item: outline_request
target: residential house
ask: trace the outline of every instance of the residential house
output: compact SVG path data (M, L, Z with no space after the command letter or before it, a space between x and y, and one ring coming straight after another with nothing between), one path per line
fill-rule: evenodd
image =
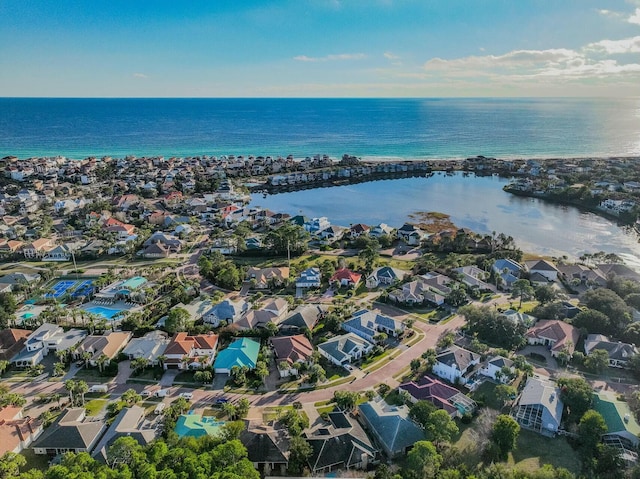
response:
M358 416L363 423L366 430L372 434L376 442L389 459L405 455L417 441L426 440L423 430L409 418L409 408L405 406L389 406L383 399L379 399L358 405Z
M281 321L278 326L279 326L281 332L292 333L301 332L305 330L312 330L317 325L318 321L324 317L328 310L328 306L317 304L304 304L299 306Z
M439 409L443 409L452 417L460 417L466 413L473 413L478 405L470 398L455 388L440 381L428 375L426 375L417 382L411 381L400 385L398 389L407 393L410 401L414 403L421 400L430 402Z
M115 233L120 240L125 240L134 234L135 230L135 226L120 221L113 217L109 217L103 224L102 229L108 232Z
M182 242L178 237L173 235L161 232L154 232L142 245L146 247L159 243L172 253L177 253L181 250Z
M61 327L48 323L44 323L29 335L22 350L11 359L11 363L16 367L30 367L37 364L51 351L71 350L84 339L87 334L86 330L75 329L71 329L65 332Z
M513 285L520 277L521 272L524 270L523 266L513 260L504 258L505 259L499 259L494 262L492 266L492 270L496 276L498 276L502 279L501 284L501 288L507 291L511 289Z
M152 367L159 364L159 358L163 356L166 349L170 341L166 333L159 331L152 331L141 337L131 339L124 349L122 353L131 360L139 358L146 359Z
M170 249L158 241L157 243L151 244L145 247L139 254L143 257L147 259L167 258L170 254Z
M589 287L606 287L607 283L607 278L600 270L596 269L595 270L580 264L563 264L556 266L559 272L559 276L566 282L575 286L582 285Z
M298 371L295 366L298 363L307 363L314 350L312 345L305 335L300 334L292 336L280 336L270 338L270 342L273 349L278 366L279 373L281 378L287 377L291 375L297 375ZM282 367L285 363L287 367Z
M453 281L446 276L435 273L428 273L413 281L403 284L401 289L397 289L389 292L389 299L400 303L412 305L415 304L422 304L427 302L437 306L444 304L446 296L450 294L452 290L448 285Z
M560 389L556 387L555 383L546 378L538 376L528 377L525 387L520 395L517 399L512 414L517 422L523 427L534 431L544 435L553 436L557 432L560 427L564 405L561 399Z
M214 252L218 252L224 255L236 254L237 248L238 238L234 236L222 236L214 239L211 244L209 251Z
M611 341L606 336L599 334L589 334L584 342L584 347L585 355L589 356L594 350L602 350L607 351L609 358L609 366L612 367L624 368L628 366L629 360L639 352L634 345L626 343Z
M40 274L32 274L16 272L17 273L10 273L0 277L0 284L9 284L13 287L15 285L25 286L29 287L36 284L40 282L41 278Z
M255 281L254 287L257 289L266 289L275 286L279 286L285 283L289 278L289 273L290 271L288 267L281 267L261 268L249 267L247 274L247 280L253 283Z
M131 332L110 331L102 335L89 335L74 350L73 355L75 359L81 359L86 351L92 355L88 362L91 366L97 366L101 364L108 365L128 343L132 336Z
M122 437L130 437L134 439L142 446L148 445L159 437L161 430L158 426L157 421L146 419L145 408L135 405L121 410L109 426L104 435L93 451L93 457L104 462L108 462L108 455L109 449L114 443L118 439Z
M389 226L384 223L382 223L370 229L369 235L375 238L378 238L384 235L391 236L393 232L393 228Z
M214 369L216 374L229 374L234 366L245 367L250 370L255 368L260 348L260 342L254 339L244 337L233 341L227 348L219 352L214 364Z
M37 258L41 258L50 250L55 246L53 240L49 238L41 238L29 243L24 244L22 248L22 252L25 258L30 259Z
M435 363L432 370L433 374L452 383L457 383L466 384L471 381L471 376L475 370L475 366L479 364L481 359L480 355L457 346L453 345L437 355Z
M340 226L332 225L315 233L322 241L326 243L330 243L342 239L345 233L346 229Z
M330 426L323 425L305 433L305 437L313 450L308 460L312 474L328 473L337 469L366 469L377 462L376 457L377 450L361 426L351 415L343 412L331 412L329 416Z
M106 425L101 421L86 420L86 412L85 408L70 408L63 412L52 425L48 427L36 441L32 445L35 454L53 456L70 452L78 453L83 452L91 453L106 429Z
M71 260L73 255L72 248L68 245L58 245L53 247L43 254L42 261L61 261L65 262Z
M333 337L325 342L318 345L318 350L321 355L337 366L343 366L361 358L362 356L367 354L373 349L374 345L361 337L353 333L348 333L343 335Z
M0 245L0 255L9 256L17 253L22 246L24 242L16 240L10 240Z
M388 286L404 279L405 276L410 274L406 271L387 266L383 266L375 269L366 279L366 288L371 289L381 286Z
M321 286L321 273L319 268L312 267L304 270L300 274L296 280L296 288L317 288Z
M602 438L604 443L619 450L622 457L627 464L638 462L638 447L640 444L640 426L637 421L635 415L631 410L627 402L619 400L613 392L605 391L600 391L593 395L592 409L601 414L607 426L607 431Z
M633 281L640 282L640 273L638 273L629 267L623 264L612 263L612 264L597 264L597 270L601 272L607 279L617 276L625 278Z
M406 327L403 322L399 321L387 316L383 315L378 311L371 311L366 309L353 313L352 318L342 323L343 330L353 333L370 342L376 342L375 337L380 333L384 333L389 336L394 337L403 332Z
M429 236L416 226L409 223L405 223L402 227L397 230L397 237L402 241L411 246L419 246L422 240L427 238Z
M354 272L347 268L340 268L333 274L329 281L330 285L336 285L339 287L349 287L356 288L359 283L361 279L362 275Z
M305 230L311 233L314 233L325 229L331 226L329 220L325 217L321 217L317 218L314 218L302 225ZM295 216L292 220L297 221Z
M350 228L350 237L353 239L357 238L363 235L367 235L369 232L371 228L368 226L361 223L357 223L359 224L352 225Z
M569 356L573 354L576 345L580 337L580 331L573 326L565 322L557 320L540 320L531 328L526 332L526 338L528 343L534 345L538 344L546 346L550 351L552 356L556 357L562 351L566 352Z
M529 328L534 325L537 320L537 318L528 314L517 311L512 309L508 309L500 313L500 316L506 317L513 322L516 323L522 324Z
M0 360L9 360L22 349L24 344L32 331L28 330L8 328L0 331Z
M504 384L509 383L517 376L513 361L507 358L500 356L493 356L483 363L482 367L479 371L482 375L486 376L496 381Z
M218 327L222 324L231 324L237 322L249 309L251 305L242 299L233 302L231 299L226 299L221 302L213 306L202 315L202 318L205 323L210 324L214 327Z
M0 408L0 456L4 456L5 453L10 452L18 454L30 446L33 441L38 438L42 431L42 424L39 420L29 417L23 417L22 412L22 407L8 405Z
M236 321L231 324L234 329L247 330L251 329L264 328L269 323L276 323L277 321L285 316L288 310L288 302L282 298L274 298L276 299L269 300L258 309L252 309L245 313Z
M485 282L488 275L485 271L473 265L471 265L452 269L459 275L460 281L470 288L477 288L481 290L494 290L494 287Z
M548 261L544 260L532 260L530 261L526 261L525 265L529 273L531 281L540 282L545 281L541 279L536 281L535 276L538 275L542 276L548 282L557 281L559 272L555 265Z
M254 467L262 474L262 477L269 477L272 472L281 475L285 475L288 464L289 450L287 438L282 429L278 430L269 427L261 426L253 427L250 422L246 430L242 431L239 438L247 450L247 458L252 462Z
M179 332L174 335L164 351L164 355L166 358L164 362L164 369L198 369L207 367L211 364L216 353L218 342L218 336L212 333L189 336L187 332Z

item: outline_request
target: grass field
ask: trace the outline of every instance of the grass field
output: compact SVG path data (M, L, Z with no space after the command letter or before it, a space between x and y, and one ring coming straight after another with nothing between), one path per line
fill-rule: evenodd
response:
M85 408L87 412L87 416L94 416L98 415L105 406L108 400L104 399L92 399L85 404Z

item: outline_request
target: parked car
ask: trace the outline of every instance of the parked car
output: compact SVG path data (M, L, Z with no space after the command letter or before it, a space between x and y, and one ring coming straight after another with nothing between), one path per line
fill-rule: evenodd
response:
M229 402L229 400L225 398L216 398L214 402L214 404L219 405L221 405Z
M179 397L186 398L184 399L191 400L193 397L193 393L189 392L184 392L180 394Z

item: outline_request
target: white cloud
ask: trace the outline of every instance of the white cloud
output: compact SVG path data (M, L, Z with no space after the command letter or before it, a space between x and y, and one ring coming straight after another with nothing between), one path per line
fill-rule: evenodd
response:
M400 58L400 57L390 52L386 52L382 55L387 59L392 60L399 60Z
M145 79L149 77L146 74L137 72L135 74L134 72L132 76L135 78L140 78Z
M640 8L636 8L635 12L628 18L628 22L633 24L637 24L640 25Z
M640 36L618 40L601 40L601 41L589 44L584 48L587 50L591 50L601 52L608 54L612 54L635 53L640 52Z
M333 54L327 55L323 57L310 57L306 55L301 55L293 57L293 60L297 61L308 62L342 61L355 60L360 60L366 58L366 55L362 53L357 53L353 54L349 53L345 53L341 54Z

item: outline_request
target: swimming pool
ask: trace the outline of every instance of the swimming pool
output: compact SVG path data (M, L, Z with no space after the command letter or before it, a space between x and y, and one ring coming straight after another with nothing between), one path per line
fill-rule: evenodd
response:
M180 437L188 436L195 437L199 437L205 435L210 435L215 436L219 434L222 426L224 426L225 422L216 420L214 417L204 416L190 412L189 414L180 416L177 421L175 431Z
M90 313L100 315L110 320L115 316L121 312L122 310L117 309L113 309L100 306L94 306L84 309Z

